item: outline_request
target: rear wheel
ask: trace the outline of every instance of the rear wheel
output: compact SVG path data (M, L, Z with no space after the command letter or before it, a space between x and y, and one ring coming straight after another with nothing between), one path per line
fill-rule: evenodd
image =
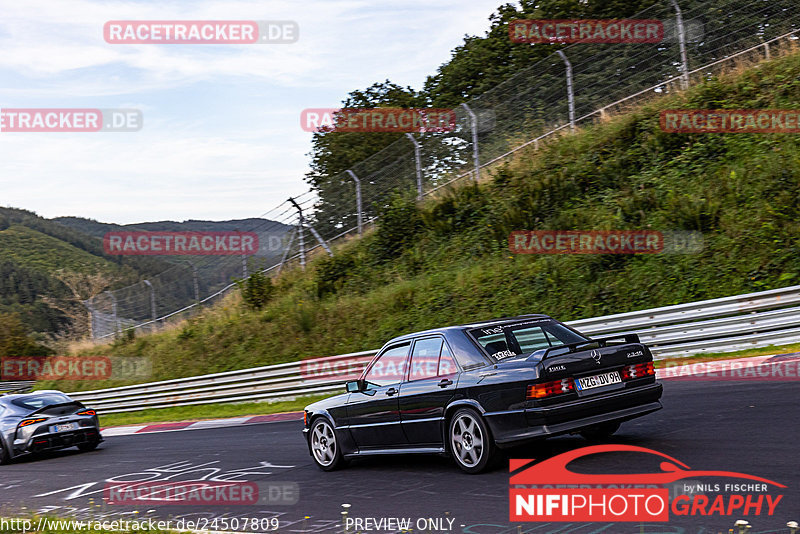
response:
M620 427L621 422L615 421L603 423L581 430L580 433L585 439L592 441L604 439L609 437L615 433Z
M316 464L322 469L326 471L330 471L339 468L344 462L342 454L333 428L327 419L319 418L313 422L310 432L310 441L312 456Z
M494 443L482 418L474 411L470 409L460 409L455 413L450 422L448 435L449 439L450 450L457 465L464 471L471 474L478 473L487 468L491 461L494 454Z

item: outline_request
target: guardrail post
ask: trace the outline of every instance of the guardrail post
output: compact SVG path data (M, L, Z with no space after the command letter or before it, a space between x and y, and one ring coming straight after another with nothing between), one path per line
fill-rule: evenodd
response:
M573 76L572 66L570 61L562 50L558 50L557 52L565 64L566 68L566 74L567 90L569 113L569 119L570 129L573 133L575 130L575 106L574 99Z
M479 180L480 174L479 149L478 142L478 123L476 114L472 111L466 103L462 103L461 105L469 115L471 128L473 149L474 175L474 179L476 183Z
M363 231L362 208L361 185L360 179L357 177L353 171L348 169L346 171L351 177L354 180L356 189L357 222L358 234L362 235Z
M150 296L151 318L154 324L157 319L156 307L155 296L155 291L153 286L149 280L143 280L143 283L149 287L150 291Z
M406 135L414 145L416 174L417 190L418 194L417 199L421 200L423 196L422 176L421 159L421 152L420 145L411 133L406 133Z
M770 49L769 46L769 42L765 42L764 44L765 52L765 59L769 60L771 57Z
M670 0L676 13L676 26L678 33L678 39L681 58L682 82L682 89L684 90L688 89L690 81L689 78L689 71L688 58L686 50L686 40L685 29L682 17L682 13L677 0Z

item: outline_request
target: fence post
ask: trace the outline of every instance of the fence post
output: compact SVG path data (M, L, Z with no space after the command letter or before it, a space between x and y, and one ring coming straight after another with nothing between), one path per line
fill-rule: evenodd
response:
M573 76L572 66L566 55L562 50L558 50L557 52L564 62L566 67L566 75L569 112L569 122L571 131L575 132L575 106L574 99Z
M357 222L358 234L362 235L363 230L362 209L361 184L360 180L353 171L349 169L345 171L351 176L355 183L356 189Z
M678 39L681 58L682 82L682 87L685 91L689 86L689 73L688 58L686 48L686 42L685 29L682 17L682 13L679 5L676 0L670 0L676 12L676 26L678 34Z
M306 262L305 252L304 233L303 235L304 227L304 219L302 210L291 196L288 200L293 204L298 211L299 215L298 238L299 249L300 257L300 263L302 270L305 270Z
M143 283L150 288L150 296L151 316L154 326L157 319L156 307L155 298L155 291L153 286L149 280L143 280Z
M461 105L467 112L470 117L471 130L472 134L474 169L474 180L477 182L480 176L479 147L478 146L478 129L477 116L469 107L466 103L462 103Z
M195 297L196 304L199 306L200 304L200 300L199 285L197 271L196 267L192 261L186 260L190 267L191 267L193 280L193 286Z
M411 133L406 133L406 135L414 145L415 158L416 178L417 184L418 200L421 200L423 196L422 175L421 160L421 154L420 145Z
M105 291L111 299L112 303L112 314L115 331L115 336L119 334L120 330L120 325L117 314L117 301L115 295L110 291Z
M285 263L286 263L288 256L290 252L291 246L293 243L296 232L296 228L291 234L283 254L277 273L280 274Z

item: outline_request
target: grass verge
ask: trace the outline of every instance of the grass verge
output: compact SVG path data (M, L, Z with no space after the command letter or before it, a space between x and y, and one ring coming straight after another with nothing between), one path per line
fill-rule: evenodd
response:
M301 396L293 400L268 403L263 402L197 405L145 410L134 412L107 414L100 413L100 423L102 427L108 427L147 423L173 422L222 418L253 415L253 416L285 412L300 411L307 405L318 400L329 397L332 395Z

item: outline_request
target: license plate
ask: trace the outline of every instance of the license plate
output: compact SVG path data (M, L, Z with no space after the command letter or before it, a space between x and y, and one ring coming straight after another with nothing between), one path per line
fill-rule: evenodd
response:
M78 427L76 423L67 423L63 424L52 425L50 428L50 432L53 433L68 431L76 430Z
M622 382L619 372L615 371L581 378L580 378L575 381L577 391L578 390L583 390L620 383Z

